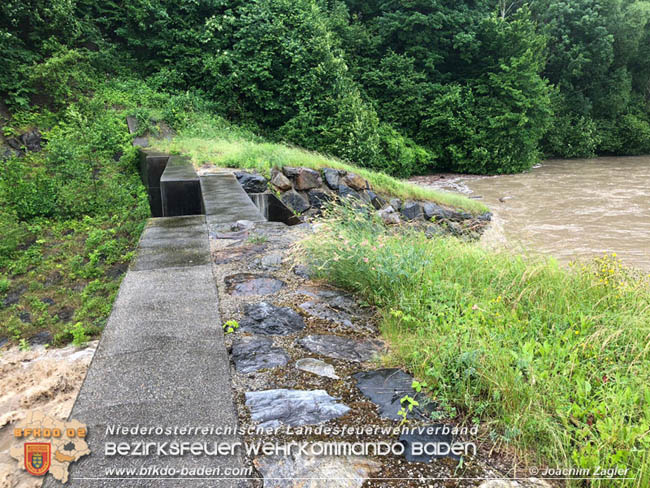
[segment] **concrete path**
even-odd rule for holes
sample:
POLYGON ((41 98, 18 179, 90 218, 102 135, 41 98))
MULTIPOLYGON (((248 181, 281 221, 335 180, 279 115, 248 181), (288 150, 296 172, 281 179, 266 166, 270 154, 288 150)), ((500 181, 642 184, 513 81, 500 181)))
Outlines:
MULTIPOLYGON (((96 353, 70 417, 86 423, 89 430, 88 443, 92 453, 70 466, 70 487, 114 486, 215 487, 241 486, 241 482, 215 479, 203 480, 156 479, 156 474, 134 482, 128 473, 107 475, 107 468, 140 470, 149 466, 181 468, 204 467, 221 468, 242 466, 240 456, 106 456, 106 442, 137 442, 194 441, 211 443, 237 440, 235 436, 109 435, 106 428, 112 425, 178 427, 237 426, 237 419, 232 396, 229 360, 224 344, 218 308, 218 297, 210 262, 208 234, 204 216, 150 219, 142 236, 137 256, 122 284, 96 353)), ((236 219, 249 217, 249 213, 238 214, 228 211, 236 219)), ((48 477, 44 486, 58 486, 57 482, 48 477)))
POLYGON ((232 173, 220 173, 213 175, 205 175, 200 177, 202 191, 207 224, 210 229, 215 225, 244 220, 256 222, 262 222, 266 220, 239 184, 232 173))

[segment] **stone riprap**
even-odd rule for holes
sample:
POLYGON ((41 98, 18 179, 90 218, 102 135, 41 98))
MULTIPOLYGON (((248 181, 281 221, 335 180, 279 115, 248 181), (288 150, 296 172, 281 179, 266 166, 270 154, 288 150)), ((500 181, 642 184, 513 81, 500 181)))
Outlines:
POLYGON ((365 212, 375 211, 387 225, 399 225, 407 222, 434 225, 443 232, 477 238, 483 231, 492 216, 489 212, 478 216, 448 208, 432 202, 409 200, 403 202, 397 198, 390 199, 373 191, 368 181, 357 174, 331 168, 316 170, 310 168, 285 166, 271 170, 271 178, 267 181, 263 176, 253 172, 238 172, 237 176, 243 187, 258 199, 260 193, 272 195, 274 192, 279 194, 281 202, 295 213, 307 218, 319 215, 326 202, 339 199, 352 203, 354 207, 365 212), (461 224, 460 232, 454 227, 449 224, 461 224))
POLYGON ((311 352, 332 358, 356 362, 363 362, 368 361, 378 355, 383 345, 379 340, 358 340, 343 336, 325 335, 308 335, 298 341, 300 345, 311 352))
POLYGON ((274 347, 271 340, 264 338, 244 338, 234 342, 232 348, 232 357, 237 371, 243 373, 249 373, 264 369, 269 369, 288 364, 289 358, 285 352, 280 347, 274 347))
POLYGON ((300 315, 290 308, 286 307, 278 307, 265 302, 259 302, 261 303, 245 305, 245 317, 241 320, 239 330, 246 332, 256 333, 266 335, 285 335, 292 334, 304 329, 305 325, 304 321, 300 315))
POLYGON ((398 413, 402 407, 401 399, 408 395, 419 403, 419 406, 413 408, 412 415, 421 419, 427 419, 435 406, 427 401, 425 396, 415 391, 412 386, 414 378, 410 375, 398 369, 388 368, 376 370, 359 372, 353 375, 357 382, 358 389, 378 407, 379 413, 382 417, 397 420, 402 418, 398 413))
POLYGON ((265 295, 277 292, 286 285, 284 282, 275 278, 248 273, 240 273, 226 278, 225 282, 229 292, 234 295, 246 296, 251 295, 265 295))
POLYGON ((326 377, 332 379, 340 379, 340 377, 336 375, 335 368, 331 365, 323 361, 317 359, 311 358, 303 358, 296 361, 295 365, 298 369, 321 376, 326 377))
POLYGON ((263 391, 249 392, 245 393, 246 405, 250 410, 251 418, 263 428, 274 428, 283 425, 298 426, 319 424, 346 414, 351 409, 331 396, 324 390, 301 390, 276 389, 263 391))

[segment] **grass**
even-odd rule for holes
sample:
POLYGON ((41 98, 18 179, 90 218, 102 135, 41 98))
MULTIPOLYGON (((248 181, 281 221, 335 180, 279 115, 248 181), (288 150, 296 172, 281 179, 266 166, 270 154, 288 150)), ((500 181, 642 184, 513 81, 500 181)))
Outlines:
MULTIPOLYGON (((626 269, 612 255, 564 268, 552 260, 487 251, 477 245, 450 238, 428 239, 420 233, 393 234, 376 222, 358 215, 333 215, 303 246, 322 278, 357 293, 378 306, 382 314, 382 332, 392 346, 387 363, 404 367, 428 384, 429 393, 450 412, 466 422, 480 422, 493 441, 513 446, 523 453, 531 449, 550 466, 592 468, 628 467, 633 480, 621 484, 635 487, 650 486, 650 465, 647 454, 650 444, 650 284, 647 278, 626 269)), ((589 486, 610 486, 611 482, 593 480, 589 486)))
POLYGON ((188 155, 197 167, 208 162, 223 167, 253 169, 268 176, 273 167, 300 166, 316 169, 328 167, 356 173, 369 181, 374 190, 380 193, 404 199, 428 200, 441 204, 465 210, 476 215, 487 212, 488 208, 481 203, 462 196, 430 189, 408 183, 379 172, 372 171, 349 164, 335 158, 287 145, 267 142, 245 130, 230 126, 218 118, 206 116, 198 119, 192 125, 181 131, 171 140, 156 140, 152 146, 160 151, 188 155))

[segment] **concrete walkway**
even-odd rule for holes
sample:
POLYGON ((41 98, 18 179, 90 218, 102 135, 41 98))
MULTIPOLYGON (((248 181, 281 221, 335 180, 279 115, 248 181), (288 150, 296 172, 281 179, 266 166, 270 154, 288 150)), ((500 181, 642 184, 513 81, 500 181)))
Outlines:
POLYGON ((265 219, 243 189, 241 187, 232 173, 220 173, 218 174, 201 176, 200 180, 207 223, 210 230, 215 225, 244 220, 262 223, 265 219))
MULTIPOLYGON (((149 466, 180 468, 206 467, 215 468, 235 468, 242 465, 240 456, 107 456, 104 451, 108 442, 161 442, 182 441, 209 443, 239 440, 235 436, 111 435, 106 431, 109 426, 200 427, 237 426, 237 417, 233 403, 228 355, 224 345, 218 306, 218 297, 210 261, 208 234, 205 215, 197 216, 150 219, 141 239, 136 259, 124 279, 96 353, 70 417, 88 424, 89 434, 87 440, 92 453, 70 466, 70 487, 114 486, 215 487, 241 486, 246 482, 218 479, 159 479, 155 474, 136 481, 130 473, 110 475, 107 469, 135 469, 137 473, 149 466)), ((248 205, 240 213, 230 200, 207 199, 219 219, 242 219, 259 218, 248 205)), ((209 178, 209 182, 215 182, 214 190, 221 192, 229 179, 225 177, 209 178)), ((58 482, 48 478, 44 486, 59 486, 58 482)), ((228 195, 239 195, 232 187, 228 195)))

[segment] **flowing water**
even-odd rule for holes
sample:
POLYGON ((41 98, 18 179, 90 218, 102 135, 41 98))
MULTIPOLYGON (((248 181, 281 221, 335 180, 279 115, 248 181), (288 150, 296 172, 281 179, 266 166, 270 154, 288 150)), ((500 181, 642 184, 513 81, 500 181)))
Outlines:
POLYGON ((650 272, 650 156, 638 157, 619 157, 576 160, 548 160, 528 172, 515 175, 490 176, 438 175, 412 178, 415 183, 465 194, 486 204, 494 214, 493 224, 484 237, 488 242, 505 242, 510 247, 519 247, 552 255, 564 262, 613 252, 627 264, 650 272))

